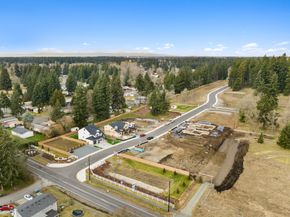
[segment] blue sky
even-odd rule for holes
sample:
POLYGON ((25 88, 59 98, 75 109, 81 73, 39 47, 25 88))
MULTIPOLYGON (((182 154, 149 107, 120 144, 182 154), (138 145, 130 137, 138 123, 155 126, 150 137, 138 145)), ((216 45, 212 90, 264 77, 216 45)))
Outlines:
POLYGON ((50 0, 0 0, 0 24, 1 28, 0 41, 0 54, 39 53, 57 53, 122 52, 151 53, 181 55, 237 56, 268 55, 277 55, 290 51, 290 1, 284 0, 239 0, 203 0, 197 1, 189 0, 50 0))

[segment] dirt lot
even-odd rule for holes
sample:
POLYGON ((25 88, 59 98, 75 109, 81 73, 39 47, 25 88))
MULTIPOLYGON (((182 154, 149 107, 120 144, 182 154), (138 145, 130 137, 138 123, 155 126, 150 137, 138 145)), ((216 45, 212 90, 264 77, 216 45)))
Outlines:
POLYGON ((156 141, 151 142, 143 146, 145 148, 145 152, 141 153, 134 153, 139 157, 148 160, 161 163, 170 166, 189 171, 192 173, 197 173, 205 170, 215 176, 216 170, 212 168, 221 164, 225 154, 216 152, 212 149, 209 149, 209 144, 217 144, 221 142, 220 140, 212 140, 208 138, 196 136, 188 136, 184 135, 180 137, 173 134, 167 135, 156 141), (208 165, 210 161, 212 165, 208 165))
POLYGON ((193 216, 202 216, 209 217, 214 216, 218 217, 227 216, 245 216, 249 217, 264 216, 290 216, 290 196, 285 192, 290 192, 290 187, 289 183, 290 175, 290 151, 283 150, 275 144, 275 140, 270 140, 266 139, 264 144, 258 144, 256 137, 247 137, 251 140, 250 149, 245 158, 244 167, 244 171, 237 182, 233 189, 220 193, 222 194, 217 193, 212 188, 209 192, 209 197, 206 193, 193 213, 193 216))
POLYGON ((226 81, 217 81, 210 84, 204 85, 200 87, 189 91, 185 91, 180 94, 172 96, 171 98, 171 102, 172 104, 176 103, 183 104, 187 104, 195 106, 197 106, 205 102, 207 98, 207 94, 211 91, 226 84, 226 81))
POLYGON ((82 143, 77 143, 77 142, 66 139, 59 137, 58 138, 52 141, 45 143, 45 145, 47 145, 64 151, 68 151, 77 147, 83 146, 82 145, 82 143))
MULTIPOLYGON (((279 110, 280 115, 279 120, 280 128, 276 129, 269 129, 264 132, 274 135, 274 139, 265 139, 264 145, 257 143, 257 137, 248 135, 244 138, 249 139, 250 143, 249 151, 244 160, 244 171, 235 185, 232 189, 218 194, 215 190, 211 189, 204 195, 199 204, 193 212, 193 216, 217 217, 228 216, 245 216, 249 217, 264 216, 266 217, 271 216, 290 216, 290 196, 285 192, 290 192, 290 187, 289 183, 290 177, 290 151, 282 149, 276 144, 277 138, 282 126, 289 120, 290 104, 290 97, 279 96, 279 110)), ((207 118, 210 121, 223 121, 225 126, 235 126, 235 128, 259 133, 261 130, 255 120, 248 120, 243 124, 238 122, 238 116, 234 116, 230 117, 225 115, 212 113, 204 113, 199 119, 207 118)), ((257 98, 251 94, 255 91, 248 89, 244 89, 239 93, 233 93, 229 90, 219 96, 223 99, 224 105, 237 108, 243 105, 250 105, 255 106, 257 98)))

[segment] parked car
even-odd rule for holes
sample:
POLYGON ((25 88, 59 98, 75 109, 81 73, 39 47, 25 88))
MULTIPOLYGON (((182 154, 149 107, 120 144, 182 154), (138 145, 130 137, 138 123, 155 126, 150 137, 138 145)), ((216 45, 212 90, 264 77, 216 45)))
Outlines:
POLYGON ((143 134, 140 134, 140 137, 145 137, 147 135, 143 134))
POLYGON ((146 140, 151 140, 155 137, 152 136, 150 136, 146 138, 148 139, 146 140))
POLYGON ((4 205, 0 205, 0 211, 10 211, 14 209, 14 205, 12 204, 2 204, 4 205))
POLYGON ((24 197, 26 200, 32 200, 34 198, 29 194, 25 194, 24 197))

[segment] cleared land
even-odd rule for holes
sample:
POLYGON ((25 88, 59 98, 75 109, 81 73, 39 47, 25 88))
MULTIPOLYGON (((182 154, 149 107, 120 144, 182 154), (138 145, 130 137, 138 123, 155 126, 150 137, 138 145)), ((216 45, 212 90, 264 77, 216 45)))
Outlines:
POLYGON ((224 80, 222 81, 218 81, 205 85, 202 86, 189 91, 185 91, 180 94, 175 95, 171 97, 171 104, 180 104, 196 106, 203 104, 205 101, 206 103, 207 95, 208 93, 213 90, 224 85, 226 85, 226 81, 224 80))
POLYGON ((121 158, 116 156, 109 159, 110 167, 105 170, 104 173, 107 174, 111 173, 115 173, 137 180, 164 190, 164 193, 161 193, 166 197, 168 193, 168 184, 171 180, 171 186, 170 191, 173 198, 179 198, 181 195, 192 181, 189 180, 187 176, 182 175, 178 174, 174 174, 174 172, 168 171, 163 172, 163 169, 159 168, 135 161, 129 159, 121 158))
POLYGON ((70 141, 72 140, 65 139, 61 137, 59 137, 51 141, 43 143, 47 146, 49 146, 57 149, 62 150, 67 152, 78 147, 82 146, 82 144, 80 141, 79 143, 75 141, 70 141))
MULTIPOLYGON (((264 216, 290 216, 290 198, 286 192, 290 192, 290 187, 289 183, 290 175, 290 151, 280 148, 276 143, 279 132, 284 123, 289 120, 289 107, 290 97, 279 96, 279 110, 280 116, 278 121, 280 125, 280 129, 268 129, 263 132, 274 135, 273 139, 269 139, 265 138, 264 144, 257 143, 257 136, 252 136, 248 134, 244 135, 240 134, 241 138, 247 138, 250 142, 250 148, 244 160, 244 171, 233 188, 227 191, 217 194, 215 190, 211 189, 204 195, 199 204, 193 212, 193 216, 202 216, 209 217, 214 216, 218 217, 227 216, 245 216, 249 217, 264 216)), ((258 133, 262 131, 254 120, 247 120, 245 124, 238 121, 238 115, 234 115, 230 116, 216 113, 204 113, 199 119, 207 118, 210 121, 224 121, 224 125, 229 126, 234 125, 236 129, 249 131, 258 133)), ((236 108, 243 105, 255 105, 257 98, 252 95, 255 90, 248 89, 244 89, 238 93, 233 93, 229 90, 219 96, 223 99, 224 105, 236 108)))

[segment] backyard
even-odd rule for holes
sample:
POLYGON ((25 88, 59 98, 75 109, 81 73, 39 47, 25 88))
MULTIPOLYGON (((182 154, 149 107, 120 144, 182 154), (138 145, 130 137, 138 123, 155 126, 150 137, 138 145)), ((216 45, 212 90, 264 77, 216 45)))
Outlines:
POLYGON ((43 142, 43 143, 46 147, 50 147, 64 151, 69 152, 69 151, 79 147, 83 146, 83 144, 80 140, 80 142, 74 141, 60 137, 56 137, 58 138, 51 140, 47 142, 43 142))

